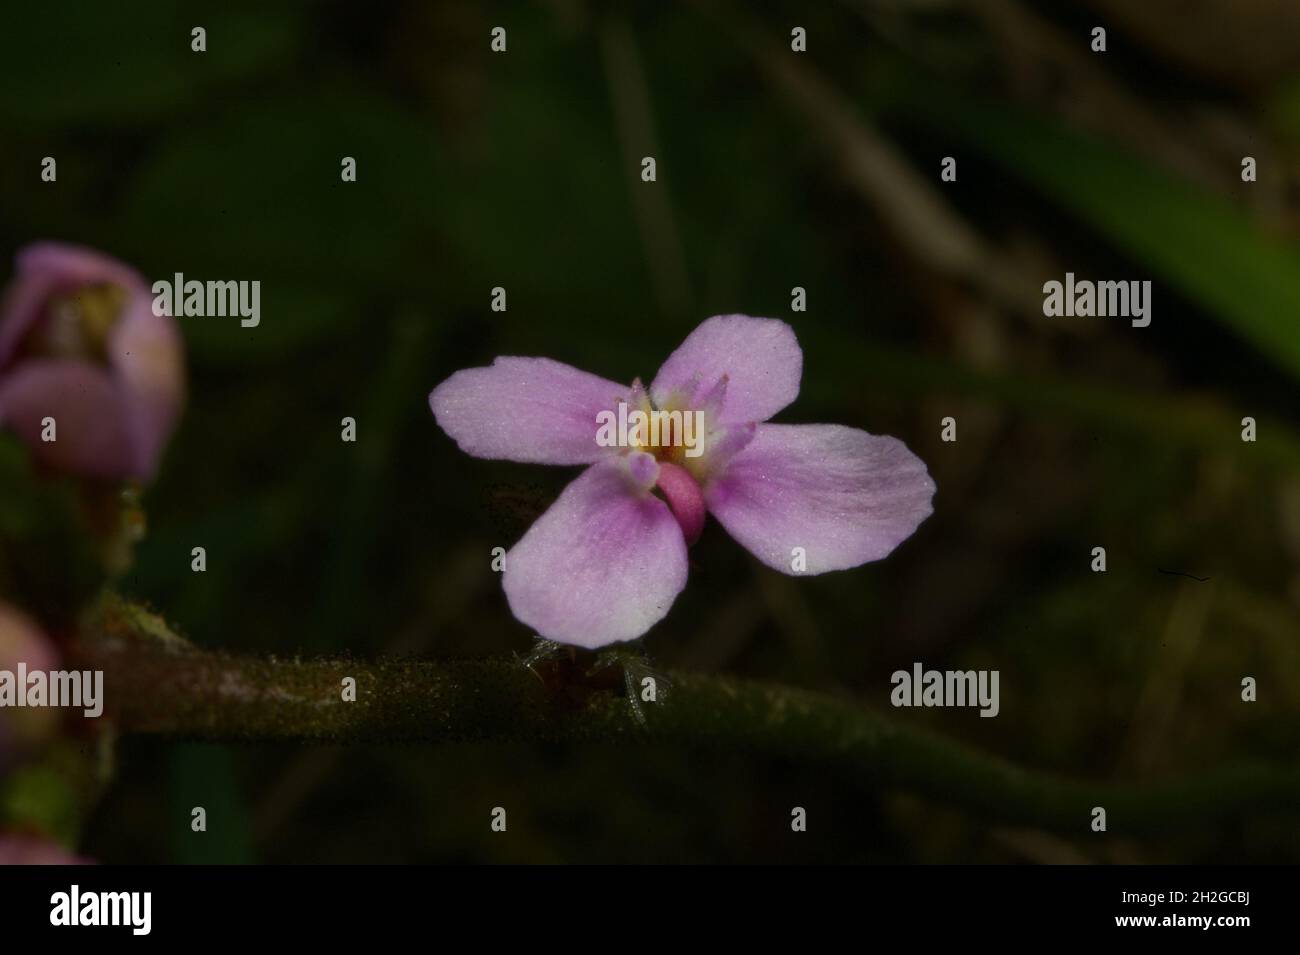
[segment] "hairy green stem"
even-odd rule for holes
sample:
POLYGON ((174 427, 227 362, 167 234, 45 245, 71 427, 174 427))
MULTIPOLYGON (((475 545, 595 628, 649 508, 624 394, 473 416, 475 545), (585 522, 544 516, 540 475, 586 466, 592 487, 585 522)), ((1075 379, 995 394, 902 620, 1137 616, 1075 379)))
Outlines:
POLYGON ((1259 764, 1224 766, 1187 777, 1140 785, 1068 779, 1025 769, 829 695, 724 677, 671 673, 659 678, 672 687, 658 702, 641 704, 645 722, 639 721, 616 679, 602 680, 546 664, 531 668, 518 659, 443 662, 259 659, 198 650, 168 632, 161 620, 114 600, 98 613, 93 636, 79 647, 80 664, 104 668, 110 714, 122 732, 206 741, 429 742, 516 740, 653 742, 770 755, 825 767, 864 787, 903 790, 967 809, 988 819, 1082 835, 1089 834, 1093 807, 1106 808, 1109 835, 1134 835, 1182 828, 1274 810, 1300 812, 1300 770, 1259 764), (355 679, 355 702, 344 701, 344 679, 355 679))

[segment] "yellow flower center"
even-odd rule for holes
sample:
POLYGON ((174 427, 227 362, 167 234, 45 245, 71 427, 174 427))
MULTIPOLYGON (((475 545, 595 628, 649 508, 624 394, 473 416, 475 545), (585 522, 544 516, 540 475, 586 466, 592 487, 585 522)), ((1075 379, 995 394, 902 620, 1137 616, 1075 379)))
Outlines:
POLYGON ((24 351, 30 355, 46 357, 71 357, 107 362, 108 338, 121 315, 127 300, 127 293, 122 287, 108 282, 82 287, 71 293, 52 297, 47 306, 47 313, 28 338, 24 351))

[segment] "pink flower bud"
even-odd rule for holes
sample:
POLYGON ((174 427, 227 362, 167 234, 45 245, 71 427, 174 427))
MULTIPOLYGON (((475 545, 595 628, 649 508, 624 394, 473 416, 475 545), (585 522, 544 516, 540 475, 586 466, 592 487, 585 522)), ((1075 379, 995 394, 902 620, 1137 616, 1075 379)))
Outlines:
POLYGON ((17 254, 15 275, 0 305, 0 426, 17 434, 42 465, 54 470, 101 479, 149 481, 154 476, 162 451, 177 422, 184 397, 184 368, 182 339, 172 316, 154 314, 149 286, 135 270, 94 250, 44 241, 26 247, 17 254))

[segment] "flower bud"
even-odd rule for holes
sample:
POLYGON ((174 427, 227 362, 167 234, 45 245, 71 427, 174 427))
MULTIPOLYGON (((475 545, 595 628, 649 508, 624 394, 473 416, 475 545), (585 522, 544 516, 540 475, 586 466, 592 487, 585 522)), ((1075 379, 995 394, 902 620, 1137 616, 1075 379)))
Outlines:
POLYGON ((0 305, 0 426, 16 433, 43 466, 61 472, 108 480, 151 480, 178 418, 184 398, 183 342, 172 316, 154 314, 149 287, 135 270, 92 249, 43 241, 26 247, 17 254, 15 274, 0 305))

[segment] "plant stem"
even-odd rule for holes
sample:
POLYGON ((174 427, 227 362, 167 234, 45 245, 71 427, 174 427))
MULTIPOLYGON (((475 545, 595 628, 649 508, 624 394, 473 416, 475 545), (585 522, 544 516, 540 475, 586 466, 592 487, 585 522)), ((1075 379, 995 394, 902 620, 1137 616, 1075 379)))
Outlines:
POLYGON ((1179 829, 1271 810, 1300 811, 1300 770, 1255 763, 1224 766, 1184 778, 1141 784, 1073 780, 1028 770, 827 694, 723 677, 670 672, 659 679, 672 687, 657 703, 642 703, 646 723, 637 721, 618 681, 565 676, 548 663, 532 670, 516 659, 448 662, 259 659, 198 650, 170 633, 156 617, 114 599, 98 612, 93 637, 77 646, 78 665, 103 668, 110 714, 121 732, 182 739, 227 742, 279 741, 344 743, 416 741, 432 743, 503 740, 651 742, 761 754, 822 766, 866 787, 903 790, 967 809, 988 819, 1082 835, 1090 834, 1093 806, 1107 809, 1108 834, 1126 836, 1179 829), (343 701, 343 679, 356 680, 355 702, 343 701))

